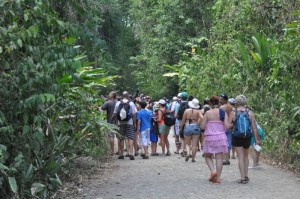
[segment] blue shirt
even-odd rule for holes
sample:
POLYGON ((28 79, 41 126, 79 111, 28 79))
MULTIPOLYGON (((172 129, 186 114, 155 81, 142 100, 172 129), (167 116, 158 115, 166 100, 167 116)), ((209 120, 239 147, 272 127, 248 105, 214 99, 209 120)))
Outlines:
POLYGON ((140 132, 150 128, 150 121, 151 119, 150 112, 144 109, 143 109, 139 111, 138 110, 137 116, 137 120, 140 120, 141 121, 140 128, 140 132))

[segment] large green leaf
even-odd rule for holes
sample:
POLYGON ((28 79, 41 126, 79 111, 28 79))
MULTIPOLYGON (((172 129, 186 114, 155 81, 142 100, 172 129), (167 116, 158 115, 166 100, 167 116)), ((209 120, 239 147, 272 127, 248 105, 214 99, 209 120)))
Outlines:
POLYGON ((17 185, 15 177, 8 177, 8 179, 11 191, 15 193, 17 193, 17 185))

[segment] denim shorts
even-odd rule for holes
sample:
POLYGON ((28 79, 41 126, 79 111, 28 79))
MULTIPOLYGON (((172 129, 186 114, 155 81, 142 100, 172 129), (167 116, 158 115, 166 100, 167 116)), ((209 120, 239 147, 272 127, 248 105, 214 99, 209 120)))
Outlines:
POLYGON ((231 150, 232 146, 232 134, 231 130, 228 130, 227 128, 226 133, 226 134, 228 142, 228 150, 231 150))
POLYGON ((184 136, 200 135, 201 131, 200 128, 198 124, 192 124, 188 125, 186 124, 184 128, 184 136))

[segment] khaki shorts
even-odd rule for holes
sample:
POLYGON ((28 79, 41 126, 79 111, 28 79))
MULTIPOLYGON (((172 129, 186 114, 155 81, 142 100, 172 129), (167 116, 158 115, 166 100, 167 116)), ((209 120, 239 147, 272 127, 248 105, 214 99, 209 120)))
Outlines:
POLYGON ((159 134, 169 134, 170 128, 170 127, 164 124, 160 124, 159 127, 159 134))

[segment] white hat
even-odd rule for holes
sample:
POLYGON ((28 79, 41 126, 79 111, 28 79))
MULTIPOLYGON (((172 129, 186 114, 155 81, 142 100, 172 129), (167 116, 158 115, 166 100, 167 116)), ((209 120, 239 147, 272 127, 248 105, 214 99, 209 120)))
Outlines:
POLYGON ((229 98, 228 102, 232 104, 235 104, 236 102, 234 98, 229 98))
POLYGON ((195 109, 199 109, 200 108, 199 103, 199 102, 195 97, 193 100, 188 102, 188 106, 191 108, 195 109))
POLYGON ((173 98, 173 101, 176 101, 178 99, 175 95, 173 98))
POLYGON ((177 97, 181 97, 182 95, 182 93, 178 93, 177 97))
POLYGON ((160 99, 158 103, 163 105, 166 104, 165 100, 161 99, 160 99))

